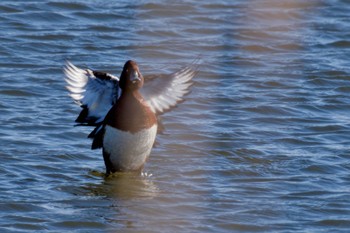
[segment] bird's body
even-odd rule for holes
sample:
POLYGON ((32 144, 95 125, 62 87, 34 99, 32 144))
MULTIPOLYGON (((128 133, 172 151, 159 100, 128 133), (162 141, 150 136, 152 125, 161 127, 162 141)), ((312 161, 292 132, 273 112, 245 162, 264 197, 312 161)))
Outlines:
POLYGON ((111 164, 107 168, 107 174, 109 169, 112 172, 130 170, 140 170, 147 159, 153 146, 157 132, 157 120, 156 116, 138 92, 126 90, 111 109, 108 113, 105 119, 105 129, 102 146, 103 148, 103 154, 105 161, 109 159, 111 164))
POLYGON ((96 128, 90 133, 89 137, 93 139, 92 149, 102 148, 105 165, 107 174, 118 171, 136 171, 142 169, 149 155, 154 144, 158 128, 157 115, 161 114, 165 111, 176 105, 188 91, 191 84, 191 80, 196 73, 196 69, 192 67, 186 67, 178 72, 172 74, 167 77, 159 78, 160 82, 156 83, 157 79, 150 79, 147 89, 143 87, 145 80, 141 74, 135 61, 129 61, 125 63, 120 79, 107 73, 99 72, 88 70, 82 70, 68 62, 65 68, 66 80, 68 84, 67 89, 71 92, 71 96, 83 109, 76 121, 81 124, 95 126, 96 128))

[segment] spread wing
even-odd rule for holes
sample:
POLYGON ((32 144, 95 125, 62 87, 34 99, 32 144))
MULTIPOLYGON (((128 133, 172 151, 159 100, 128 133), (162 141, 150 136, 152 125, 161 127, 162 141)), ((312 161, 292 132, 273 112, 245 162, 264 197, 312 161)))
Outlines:
POLYGON ((198 64, 199 60, 195 60, 191 65, 184 67, 176 72, 168 75, 145 77, 145 82, 144 86, 140 91, 142 95, 146 101, 150 106, 153 112, 157 114, 161 114, 169 110, 174 107, 180 102, 185 95, 189 93, 193 78, 198 71, 198 64))
POLYGON ((103 121, 104 118, 110 109, 119 97, 121 92, 118 84, 120 80, 116 77, 107 73, 89 70, 90 69, 84 70, 79 68, 67 61, 64 68, 65 78, 67 85, 66 87, 70 93, 70 95, 75 102, 83 108, 80 114, 76 120, 76 122, 84 125, 90 125, 94 126, 103 121))

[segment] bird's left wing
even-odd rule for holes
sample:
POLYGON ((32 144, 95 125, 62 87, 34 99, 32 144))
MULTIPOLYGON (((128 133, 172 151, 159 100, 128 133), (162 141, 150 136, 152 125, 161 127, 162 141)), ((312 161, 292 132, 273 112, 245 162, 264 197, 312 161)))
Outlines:
POLYGON ((177 105, 177 103, 181 102, 184 96, 189 93, 192 84, 192 80, 198 71, 199 64, 199 60, 197 58, 191 65, 183 67, 183 68, 175 72, 168 75, 162 75, 147 77, 145 77, 145 82, 144 87, 142 87, 140 91, 145 100, 150 106, 153 112, 159 115, 169 110, 177 105))

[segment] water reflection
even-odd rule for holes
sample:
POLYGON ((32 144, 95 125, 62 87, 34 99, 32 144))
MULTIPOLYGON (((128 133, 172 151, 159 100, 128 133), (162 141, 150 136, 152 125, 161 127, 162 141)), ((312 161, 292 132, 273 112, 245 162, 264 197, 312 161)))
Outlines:
POLYGON ((157 196, 159 192, 159 190, 150 177, 144 176, 139 175, 141 174, 129 173, 116 173, 107 177, 103 176, 105 174, 93 172, 95 173, 92 175, 104 177, 101 184, 94 184, 86 187, 90 194, 91 195, 100 196, 104 196, 112 198, 117 201, 125 199, 144 198, 153 198, 157 196))

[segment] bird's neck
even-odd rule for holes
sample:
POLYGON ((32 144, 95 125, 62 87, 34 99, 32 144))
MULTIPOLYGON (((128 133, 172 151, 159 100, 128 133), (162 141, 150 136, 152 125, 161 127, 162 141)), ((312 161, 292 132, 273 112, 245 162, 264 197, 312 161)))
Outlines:
POLYGON ((123 91, 121 97, 119 98, 123 99, 121 98, 130 99, 128 100, 132 99, 134 101, 143 102, 144 99, 143 98, 141 94, 138 90, 133 90, 127 89, 123 91))

